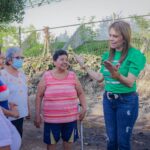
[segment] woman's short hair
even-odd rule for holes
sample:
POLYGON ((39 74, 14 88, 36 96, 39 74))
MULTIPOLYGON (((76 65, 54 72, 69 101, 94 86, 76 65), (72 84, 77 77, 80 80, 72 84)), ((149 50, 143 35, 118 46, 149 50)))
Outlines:
POLYGON ((12 58, 13 58, 15 53, 22 51, 23 50, 19 47, 9 47, 6 51, 6 63, 8 66, 8 61, 12 60, 12 58))
POLYGON ((64 50, 61 49, 56 51, 55 52, 53 56, 53 61, 56 61, 57 60, 59 56, 64 55, 66 55, 68 58, 68 53, 64 50))

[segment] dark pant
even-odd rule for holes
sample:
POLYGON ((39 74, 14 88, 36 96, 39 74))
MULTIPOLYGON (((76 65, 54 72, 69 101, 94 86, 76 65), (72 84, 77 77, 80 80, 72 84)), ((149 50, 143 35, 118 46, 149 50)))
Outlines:
POLYGON ((115 94, 115 95, 105 92, 103 96, 103 101, 104 115, 106 130, 108 139, 107 140, 107 150, 130 150, 131 148, 130 143, 132 132, 133 127, 138 116, 138 94, 135 92, 133 92, 129 94, 115 94))
POLYGON ((16 120, 11 121, 14 126, 15 126, 19 133, 22 139, 23 129, 23 124, 24 118, 21 118, 16 120))
POLYGON ((77 121, 72 121, 74 122, 62 123, 46 123, 45 121, 44 126, 44 143, 49 144, 47 145, 52 144, 56 144, 58 142, 61 137, 63 141, 71 143, 75 142, 78 138, 78 132, 77 125, 77 121))

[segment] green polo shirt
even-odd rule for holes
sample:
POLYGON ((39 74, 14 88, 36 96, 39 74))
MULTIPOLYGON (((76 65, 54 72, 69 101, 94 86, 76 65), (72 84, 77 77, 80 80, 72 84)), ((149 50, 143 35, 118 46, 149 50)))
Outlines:
MULTIPOLYGON (((129 50, 127 55, 125 59, 120 66, 119 70, 118 70, 120 74, 126 77, 128 76, 128 73, 130 73, 137 77, 139 77, 138 76, 140 72, 144 67, 146 62, 146 58, 145 58, 144 54, 141 53, 140 50, 134 49, 136 48, 131 47, 129 50)), ((117 80, 112 78, 110 72, 104 67, 103 62, 103 61, 107 60, 109 56, 109 52, 105 52, 102 56, 102 65, 100 71, 103 74, 105 83, 105 90, 110 92, 117 93, 126 93, 136 91, 136 80, 134 83, 132 87, 128 87, 125 85, 121 83, 117 80)), ((120 51, 116 51, 113 59, 112 64, 115 65, 117 64, 121 56, 121 52, 120 51)))

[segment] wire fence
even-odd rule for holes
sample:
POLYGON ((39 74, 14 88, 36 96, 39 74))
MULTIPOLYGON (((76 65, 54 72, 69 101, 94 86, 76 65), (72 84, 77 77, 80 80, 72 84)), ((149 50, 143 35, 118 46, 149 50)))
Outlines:
POLYGON ((143 15, 139 16, 119 17, 118 16, 106 17, 106 19, 97 21, 82 22, 82 19, 81 21, 82 23, 68 25, 52 27, 45 27, 42 29, 35 29, 26 31, 22 28, 21 27, 19 28, 18 37, 18 43, 23 49, 26 56, 37 56, 47 51, 52 53, 56 50, 61 48, 67 50, 71 48, 77 53, 82 53, 100 55, 106 50, 108 49, 108 29, 111 23, 115 21, 116 20, 124 20, 130 23, 132 32, 132 45, 137 48, 145 51, 145 55, 147 56, 148 60, 150 60, 150 15, 143 15))

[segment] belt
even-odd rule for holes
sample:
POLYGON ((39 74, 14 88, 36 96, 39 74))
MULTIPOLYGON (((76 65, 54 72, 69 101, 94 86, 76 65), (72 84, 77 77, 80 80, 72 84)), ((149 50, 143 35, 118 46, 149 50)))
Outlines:
POLYGON ((121 96, 129 96, 136 93, 135 91, 126 93, 114 93, 105 91, 105 93, 108 99, 118 99, 120 95, 121 96))

